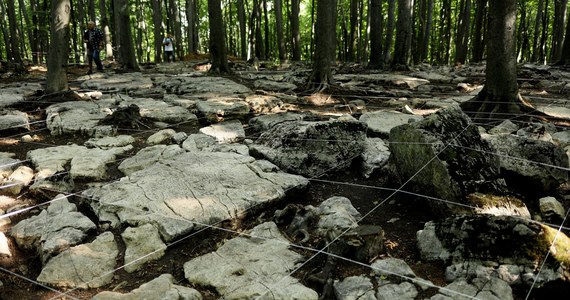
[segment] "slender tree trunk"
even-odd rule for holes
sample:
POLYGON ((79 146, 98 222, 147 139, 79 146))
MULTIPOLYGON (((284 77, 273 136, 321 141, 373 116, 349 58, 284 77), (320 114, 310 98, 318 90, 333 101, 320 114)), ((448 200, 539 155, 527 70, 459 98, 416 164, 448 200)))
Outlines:
POLYGON ((395 27, 395 14, 396 0, 388 0, 388 19, 386 29, 386 38, 384 50, 384 63, 389 64, 391 60, 391 54, 393 42, 393 35, 395 27))
POLYGON ((100 0, 99 5, 100 5, 100 9, 101 17, 100 27, 103 32, 105 36, 105 45, 106 59, 109 60, 113 60, 113 56, 114 56, 112 44, 111 39, 111 32, 109 24, 109 20, 106 13, 107 10, 106 5, 106 0, 100 0))
POLYGON ((0 2, 0 10, 1 14, 0 17, 2 22, 0 22, 2 27, 3 36, 4 44, 6 48, 6 56, 9 61, 13 55, 12 52, 10 45, 11 45, 10 40, 9 28, 5 25, 9 23, 7 19, 7 16, 5 4, 4 2, 0 2))
POLYGON ((255 0, 254 3, 256 3, 255 7, 256 11, 255 28, 255 49, 256 57, 261 60, 265 60, 265 50, 263 41, 262 28, 262 14, 261 16, 262 8, 262 1, 264 0, 255 0))
MULTIPOLYGON (((152 14, 153 22, 155 25, 153 30, 154 34, 154 50, 155 54, 154 59, 155 63, 162 63, 163 34, 161 30, 161 26, 156 25, 158 24, 162 24, 162 5, 160 0, 152 0, 153 13, 152 14)), ((189 12, 188 15, 192 15, 189 12)))
POLYGON ((551 54, 551 62, 557 62, 560 60, 562 47, 563 46, 565 29, 567 9, 568 0, 559 0, 555 2, 555 17, 553 25, 553 32, 551 54))
MULTIPOLYGON (((70 53, 70 56, 74 57, 76 59, 74 60, 76 64, 80 64, 82 55, 79 54, 83 51, 80 49, 85 49, 86 52, 86 47, 79 47, 79 43, 83 46, 83 40, 82 38, 79 42, 77 39, 78 35, 78 27, 81 32, 81 38, 83 35, 83 31, 80 26, 78 26, 78 22, 75 15, 75 9, 72 1, 70 1, 70 7, 71 5, 70 11, 72 28, 71 41, 70 41, 72 45, 72 53, 70 53)), ((87 58, 84 55, 83 58, 87 58)))
POLYGON ((24 71, 24 67, 20 50, 19 39, 20 39, 19 32, 16 15, 15 6, 14 1, 7 1, 8 6, 7 7, 9 23, 10 33, 10 46, 12 50, 12 58, 14 66, 16 72, 20 72, 24 71))
POLYGON ((533 34, 533 49, 531 58, 531 62, 537 62, 539 58, 539 47, 540 49, 539 43, 540 29, 542 22, 542 15, 544 7, 544 0, 539 0, 537 10, 533 34))
MULTIPOLYGON (((33 64, 38 65, 40 62, 40 47, 39 43, 38 22, 37 12, 38 8, 38 0, 30 0, 30 9, 32 13, 31 22, 31 33, 27 33, 32 35, 31 41, 32 45, 31 44, 32 53, 33 51, 32 60, 33 64)), ((0 60, 3 58, 0 52, 0 60)))
POLYGON ((549 16, 548 12, 549 8, 549 0, 546 0, 544 9, 544 13, 542 15, 542 31, 540 41, 539 52, 538 59, 539 59, 541 63, 545 63, 547 61, 546 54, 547 52, 546 45, 548 37, 548 33, 549 29, 548 30, 549 16))
MULTIPOLYGON (((26 4, 25 6, 24 0, 19 0, 20 14, 23 18, 25 26, 22 27, 26 28, 26 32, 31 49, 32 52, 32 56, 34 64, 37 63, 37 58, 35 54, 37 50, 36 44, 34 40, 33 30, 32 32, 33 27, 28 13, 26 9, 26 4)), ((33 1, 30 1, 30 6, 34 6, 33 1)))
POLYGON ((264 43, 264 60, 270 59, 271 55, 270 38, 269 21, 269 17, 267 7, 267 2, 266 0, 262 0, 263 5, 264 19, 264 38, 265 36, 264 43))
POLYGON ((283 35, 283 26, 282 5, 282 1, 280 0, 274 0, 275 10, 275 14, 276 18, 275 21, 277 37, 278 55, 280 62, 284 62, 286 60, 285 51, 285 43, 283 35))
POLYGON ((486 18, 487 0, 477 0, 476 5, 476 9, 475 24, 474 33, 472 37, 473 52, 472 53, 472 62, 477 63, 483 61, 484 44, 486 32, 483 30, 486 18))
POLYGON ((137 59, 139 62, 143 62, 143 47, 142 43, 143 39, 143 34, 145 31, 145 22, 144 17, 145 19, 143 7, 140 0, 136 0, 136 17, 137 21, 136 28, 136 53, 137 59))
POLYGON ((172 33, 174 37, 174 50, 177 56, 180 60, 183 56, 183 51, 182 42, 183 40, 181 28, 182 28, 179 12, 178 5, 178 1, 174 0, 170 0, 169 9, 169 18, 171 26, 172 33))
POLYGON ((427 9, 427 18, 426 25, 423 37, 424 37, 424 40, 422 41, 423 45, 422 49, 423 51, 421 55, 423 61, 427 60, 429 53, 430 42, 431 38, 431 34, 433 22, 432 17, 433 19, 433 14, 434 0, 428 0, 427 9))
POLYGON ((370 15, 370 56, 369 63, 368 67, 374 69, 383 68, 382 43, 382 0, 370 0, 370 7, 369 11, 370 15))
POLYGON ((355 51, 357 40, 356 42, 358 15, 358 0, 350 0, 350 20, 349 25, 350 23, 349 37, 348 41, 347 61, 351 62, 355 62, 355 51))
POLYGON ((220 0, 208 0, 208 12, 210 28, 210 51, 212 64, 210 72, 217 73, 226 73, 230 72, 229 66, 227 62, 226 48, 224 30, 224 26, 222 17, 221 2, 220 0))
MULTIPOLYGON (((189 53, 193 53, 197 52, 197 49, 195 40, 196 14, 195 10, 196 6, 195 1, 197 0, 187 0, 186 3, 186 16, 188 24, 187 34, 188 44, 188 51, 189 53)), ((239 0, 242 1, 244 0, 239 0)))
POLYGON ((301 55, 300 32, 300 24, 299 20, 300 10, 300 0, 291 0, 291 15, 290 17, 292 36, 293 52, 292 61, 301 61, 301 55))
POLYGON ((70 0, 52 0, 51 28, 50 32, 52 37, 49 50, 46 80, 46 93, 48 94, 61 91, 65 91, 68 89, 67 70, 67 65, 70 34, 69 26, 70 20, 71 5, 70 0))
POLYGON ((96 19, 96 11, 95 6, 96 8, 95 1, 96 0, 88 0, 88 6, 87 4, 88 10, 89 20, 94 21, 95 23, 96 19))
POLYGON ((48 52, 49 46, 50 36, 48 30, 45 28, 48 28, 48 24, 46 23, 48 19, 48 16, 46 12, 49 11, 48 6, 48 0, 44 0, 43 2, 43 6, 42 11, 41 9, 39 13, 40 35, 40 40, 41 50, 40 63, 44 62, 45 57, 44 55, 48 52))
POLYGON ((133 46, 128 5, 128 0, 114 0, 115 20, 115 28, 118 39, 119 55, 119 61, 123 66, 125 68, 129 70, 134 70, 138 71, 139 67, 136 58, 135 51, 133 46))
POLYGON ((457 28, 456 49, 455 63, 465 64, 467 58, 468 52, 468 46, 470 26, 471 12, 471 0, 462 0, 459 21, 457 28))
POLYGON ((413 0, 398 0, 398 17, 396 27, 396 37, 394 54, 394 58, 392 62, 392 67, 396 69, 407 69, 410 63, 411 53, 411 45, 413 33, 412 23, 413 7, 413 0))
POLYGON ((247 33, 246 29, 247 27, 245 13, 244 0, 238 0, 238 18, 240 33, 240 43, 241 47, 240 48, 241 58, 244 60, 248 59, 247 58, 247 38, 246 40, 247 33))
POLYGON ((565 65, 569 65, 570 63, 570 22, 567 22, 565 33, 566 38, 564 39, 563 48, 562 47, 560 58, 557 64, 560 65, 564 64, 565 65))

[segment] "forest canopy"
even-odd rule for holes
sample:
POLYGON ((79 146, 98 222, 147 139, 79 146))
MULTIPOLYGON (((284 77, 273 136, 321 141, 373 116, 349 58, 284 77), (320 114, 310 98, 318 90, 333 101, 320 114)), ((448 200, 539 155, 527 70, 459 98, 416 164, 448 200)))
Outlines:
MULTIPOLYGON (((369 63, 372 48, 379 55, 382 63, 389 63, 394 49, 399 17, 411 13, 411 52, 409 64, 426 63, 436 65, 475 63, 485 60, 485 41, 488 30, 488 0, 338 0, 336 19, 336 60, 343 62, 369 63)), ((242 59, 309 61, 313 59, 315 47, 316 0, 221 0, 221 4, 227 54, 242 59)), ((127 5, 132 35, 131 40, 138 63, 161 62, 163 58, 162 40, 167 33, 174 36, 176 57, 183 58, 196 53, 209 53, 208 0, 127 0, 127 5)), ((51 1, 57 0, 0 1, 0 11, 3 19, 0 23, 0 61, 9 64, 45 64, 50 40, 51 1)), ((563 48, 567 19, 567 0, 518 0, 517 5, 516 57, 518 62, 555 63, 563 60, 563 48)), ((101 58, 111 60, 117 53, 116 7, 119 0, 71 0, 70 5, 69 63, 85 63, 82 35, 88 21, 93 19, 106 35, 106 46, 101 58)))

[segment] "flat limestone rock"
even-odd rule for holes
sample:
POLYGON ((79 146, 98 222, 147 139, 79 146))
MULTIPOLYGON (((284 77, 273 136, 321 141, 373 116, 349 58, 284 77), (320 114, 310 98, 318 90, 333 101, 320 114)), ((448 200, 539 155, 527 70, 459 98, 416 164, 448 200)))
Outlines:
POLYGON ((130 292, 125 294, 117 292, 105 291, 98 294, 93 297, 92 300, 137 300, 141 299, 180 300, 201 300, 202 298, 201 294, 196 290, 191 288, 175 284, 177 280, 170 274, 164 274, 149 282, 141 285, 140 287, 130 292))
POLYGON ((122 224, 141 224, 149 223, 157 225, 162 237, 168 241, 194 230, 196 224, 211 224, 224 220, 234 219, 242 216, 248 209, 266 204, 283 198, 287 190, 294 188, 305 188, 309 182, 304 177, 278 172, 264 172, 254 164, 255 159, 251 157, 232 153, 212 152, 188 152, 166 159, 159 160, 154 164, 112 183, 85 191, 83 195, 92 199, 91 206, 102 222, 109 221, 113 227, 122 224))
POLYGON ((318 293, 300 284, 297 279, 288 275, 304 257, 288 249, 289 245, 288 241, 279 231, 275 223, 269 222, 257 226, 247 236, 239 237, 229 240, 216 251, 194 259, 184 264, 185 277, 193 284, 208 287, 212 287, 225 299, 318 299, 318 293))
POLYGON ((39 282, 60 287, 79 288, 83 289, 100 287, 110 283, 113 279, 113 275, 119 251, 116 243, 113 234, 109 232, 105 232, 98 237, 93 243, 79 245, 71 248, 50 260, 47 265, 43 268, 37 279, 39 282))

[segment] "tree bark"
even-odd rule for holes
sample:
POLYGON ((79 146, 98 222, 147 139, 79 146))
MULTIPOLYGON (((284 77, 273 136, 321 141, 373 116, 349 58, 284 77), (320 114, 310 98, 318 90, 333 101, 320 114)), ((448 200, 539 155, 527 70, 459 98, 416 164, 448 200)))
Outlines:
POLYGON ((174 0, 170 0, 169 9, 169 19, 171 24, 171 28, 175 43, 174 44, 174 50, 179 60, 183 57, 183 50, 181 46, 183 40, 181 28, 182 28, 179 11, 178 5, 178 1, 174 0))
POLYGON ((460 16, 458 21, 456 43, 456 48, 455 63, 461 64, 465 64, 467 58, 468 50, 469 33, 470 29, 471 9, 471 0, 462 0, 461 3, 460 16))
MULTIPOLYGON (((36 62, 37 64, 37 58, 34 54, 38 51, 37 50, 36 44, 34 40, 34 36, 32 30, 32 26, 25 4, 23 0, 19 0, 20 13, 24 20, 24 24, 26 29, 26 32, 31 49, 32 53, 32 58, 35 64, 36 62)), ((33 6, 33 1, 30 1, 30 6, 33 6)))
POLYGON ((566 38, 564 40, 563 47, 561 51, 560 58, 557 63, 557 65, 569 65, 570 63, 570 22, 567 22, 565 33, 566 38))
POLYGON ((476 5, 476 11, 475 22, 474 33, 472 37, 472 45, 473 49, 472 54, 472 62, 477 63, 481 62, 483 60, 484 44, 486 32, 485 32, 484 28, 486 17, 487 4, 487 0, 477 0, 476 5))
POLYGON ((395 12, 396 0, 388 0, 388 19, 386 29, 386 39, 384 49, 384 63, 389 64, 391 60, 391 54, 393 42, 393 35, 395 27, 395 12))
POLYGON ((6 8, 4 2, 0 2, 0 7, 1 19, 0 25, 2 28, 3 38, 4 44, 6 48, 6 56, 8 60, 10 60, 12 56, 12 52, 10 46, 10 38, 9 29, 7 25, 5 24, 9 24, 7 17, 6 8))
POLYGON ((222 16, 221 4, 221 0, 208 0, 208 11, 210 31, 210 45, 209 45, 212 64, 210 72, 215 73, 229 73, 230 71, 227 61, 224 27, 222 16))
POLYGON ((68 90, 67 69, 67 64, 69 49, 70 29, 69 29, 71 5, 70 0, 52 0, 51 15, 50 30, 52 39, 50 45, 48 59, 46 81, 46 93, 48 94, 68 90))
POLYGON ((119 61, 125 69, 138 71, 139 67, 136 58, 135 51, 133 46, 128 5, 128 0, 114 0, 115 20, 115 24, 116 36, 118 37, 119 57, 119 61))
POLYGON ((111 37, 111 32, 109 24, 109 19, 108 19, 106 11, 107 11, 106 4, 105 0, 100 0, 99 4, 101 17, 100 28, 103 32, 105 36, 105 45, 106 59, 109 60, 113 60, 114 53, 113 52, 111 37))
POLYGON ((539 43, 540 29, 542 22, 542 16, 544 5, 544 0, 539 0, 537 10, 534 28, 533 35, 533 49, 531 58, 531 62, 537 62, 539 58, 539 43))
POLYGON ((551 62, 558 62, 561 57, 561 51, 563 46, 565 29, 566 17, 568 0, 559 0, 555 2, 555 16, 553 24, 552 49, 551 47, 551 62))
POLYGON ((282 5, 282 1, 280 0, 274 0, 275 12, 276 19, 275 20, 276 31, 277 35, 278 57, 280 61, 280 62, 284 62, 286 60, 285 49, 285 44, 283 34, 283 26, 282 5))
POLYGON ((358 21, 358 0, 350 0, 350 24, 349 37, 348 41, 347 61, 351 62, 355 62, 355 50, 357 41, 356 40, 358 21))
POLYGON ((368 67, 373 69, 383 68, 382 44, 382 0, 370 0, 370 7, 369 11, 370 15, 370 55, 368 67))
POLYGON ((24 71, 24 67, 20 49, 19 41, 20 37, 17 21, 14 1, 7 1, 7 10, 9 22, 10 40, 10 47, 12 51, 12 56, 11 58, 14 64, 15 71, 19 73, 24 71))
POLYGON ((309 79, 310 83, 309 86, 317 87, 319 88, 331 84, 333 79, 332 77, 331 64, 335 60, 336 40, 336 32, 337 0, 318 0, 317 7, 317 18, 315 32, 315 58, 313 62, 313 70, 309 79))
POLYGON ((291 15, 290 17, 292 36, 293 52, 292 61, 301 61, 301 55, 300 32, 300 24, 299 20, 300 10, 300 0, 291 0, 291 15))
POLYGON ((413 7, 413 0, 398 0, 398 16, 396 26, 396 37, 394 53, 394 57, 392 63, 392 68, 397 69, 407 69, 410 63, 411 51, 411 45, 413 33, 412 23, 413 7))
POLYGON ((471 116, 475 122, 494 122, 501 120, 507 119, 520 115, 522 108, 522 104, 519 99, 516 64, 516 36, 515 32, 516 22, 516 0, 505 0, 501 1, 489 1, 489 27, 494 29, 488 32, 487 48, 487 52, 494 54, 488 56, 487 60, 486 75, 486 81, 483 90, 472 100, 462 103, 461 107, 471 116))
MULTIPOLYGON (((162 63, 163 38, 163 34, 161 30, 161 26, 156 25, 158 24, 162 24, 162 5, 160 0, 152 0, 152 5, 153 11, 152 16, 154 25, 154 50, 155 54, 154 59, 155 63, 162 63)), ((187 13, 190 15, 192 13, 187 13)))
MULTIPOLYGON (((238 18, 240 33, 240 41, 241 49, 240 47, 241 53, 241 58, 244 60, 248 59, 247 58, 247 38, 246 40, 247 33, 246 29, 247 27, 245 13, 244 0, 238 0, 238 18)), ((280 1, 282 0, 276 0, 277 1, 275 2, 280 1)))

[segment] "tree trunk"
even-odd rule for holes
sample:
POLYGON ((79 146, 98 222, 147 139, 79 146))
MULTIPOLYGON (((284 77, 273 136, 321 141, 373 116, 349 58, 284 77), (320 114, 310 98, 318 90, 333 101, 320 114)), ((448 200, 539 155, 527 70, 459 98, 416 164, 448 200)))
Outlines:
POLYGON ((178 5, 178 1, 174 0, 170 0, 169 9, 169 18, 170 20, 172 33, 174 37, 174 51, 180 60, 183 56, 183 50, 181 46, 183 41, 181 28, 182 28, 179 12, 178 5))
POLYGON ((551 57, 550 62, 558 62, 561 57, 561 52, 564 40, 566 17, 568 0, 560 0, 555 2, 555 16, 553 24, 553 31, 552 42, 551 57))
MULTIPOLYGON (((240 42, 241 58, 244 60, 248 59, 247 58, 247 46, 246 33, 247 33, 246 29, 247 27, 245 13, 244 0, 238 0, 238 18, 240 33, 240 42)), ((282 1, 280 0, 276 0, 276 2, 278 1, 282 1)))
MULTIPOLYGON (((37 51, 36 42, 35 44, 32 28, 32 23, 30 22, 30 18, 26 9, 26 8, 25 4, 23 0, 19 0, 20 13, 23 17, 25 26, 23 27, 27 29, 26 32, 31 49, 32 53, 32 56, 34 64, 38 63, 37 62, 37 56, 34 55, 37 51)), ((30 1, 30 6, 33 6, 33 1, 30 1)))
POLYGON ((475 24, 474 33, 472 37, 472 45, 473 49, 472 56, 472 62, 477 63, 481 62, 483 60, 484 44, 486 32, 484 30, 484 26, 486 18, 487 0, 477 0, 476 5, 476 9, 475 24))
POLYGON ((336 30, 337 0, 318 0, 317 9, 317 18, 315 31, 315 58, 313 62, 313 70, 309 80, 311 86, 320 88, 329 84, 332 83, 332 78, 331 63, 335 60, 336 38, 336 30))
POLYGON ((291 0, 291 13, 290 20, 291 24, 293 52, 292 61, 301 61, 301 55, 300 32, 300 24, 299 20, 300 10, 300 0, 291 0))
POLYGON ((210 45, 209 45, 212 64, 210 72, 217 73, 229 73, 230 71, 227 61, 226 48, 224 30, 224 26, 222 17, 221 2, 220 0, 208 0, 208 11, 210 31, 210 45))
POLYGON ((370 54, 369 63, 368 67, 374 69, 383 68, 382 43, 382 0, 370 0, 370 7, 369 11, 370 15, 370 54))
POLYGON ((137 21, 136 30, 136 52, 137 60, 141 62, 143 61, 143 44, 142 46, 143 39, 143 35, 146 30, 146 26, 145 19, 144 10, 140 0, 136 0, 136 17, 137 21))
POLYGON ((355 57, 356 39, 358 20, 358 0, 350 0, 350 24, 349 37, 348 41, 347 61, 351 62, 355 62, 355 57))
POLYGON ((40 63, 44 63, 44 53, 47 53, 49 48, 49 44, 50 38, 48 30, 45 28, 48 28, 48 24, 46 23, 48 19, 47 13, 45 12, 49 11, 48 4, 48 0, 44 0, 42 9, 39 12, 40 39, 41 50, 40 63))
MULTIPOLYGON (((72 27, 71 40, 71 45, 72 43, 71 49, 75 49, 69 55, 75 58, 74 62, 79 65, 81 61, 81 54, 80 56, 81 49, 85 49, 84 52, 86 55, 86 47, 81 48, 80 46, 79 48, 79 43, 81 43, 83 47, 84 45, 83 41, 78 41, 76 37, 81 36, 82 38, 83 31, 80 26, 79 30, 81 31, 81 35, 78 35, 78 23, 80 23, 76 18, 75 14, 75 10, 73 2, 70 1, 70 14, 72 27)), ((87 56, 83 56, 84 59, 87 56)))
POLYGON ((384 50, 384 63, 386 64, 390 63, 391 59, 391 55, 393 40, 393 35, 395 27, 395 8, 396 0, 388 0, 388 19, 386 29, 386 38, 384 50))
POLYGON ((96 21, 96 13, 95 4, 95 0, 88 0, 88 6, 87 4, 88 10, 89 20, 96 21))
POLYGON ((264 38, 265 36, 264 43, 264 53, 263 57, 265 61, 266 60, 270 58, 271 56, 270 37, 269 22, 269 17, 267 7, 267 1, 265 0, 261 0, 263 1, 264 21, 264 38))
POLYGON ((128 0, 114 0, 115 20, 115 30, 118 38, 119 56, 119 61, 123 67, 129 70, 140 70, 136 60, 135 51, 133 46, 128 5, 128 0))
POLYGON ((412 23, 413 7, 413 0, 398 0, 398 17, 396 25, 396 37, 394 53, 394 58, 392 62, 392 67, 395 69, 407 69, 410 63, 411 51, 411 45, 413 33, 412 23))
POLYGON ((283 34, 283 26, 282 5, 282 1, 280 0, 274 0, 275 10, 275 17, 276 15, 275 23, 277 36, 278 56, 280 62, 284 62, 286 60, 285 49, 285 44, 283 34))
POLYGON ((570 22, 567 22, 566 28, 566 32, 565 34, 566 38, 564 39, 563 48, 562 47, 560 58, 557 64, 560 65, 564 64, 565 65, 569 65, 570 63, 570 22))
POLYGON ((516 23, 516 0, 505 0, 501 1, 489 1, 489 27, 494 29, 488 31, 487 49, 487 53, 493 53, 487 57, 486 80, 484 88, 475 98, 462 104, 462 109, 471 116, 475 122, 494 122, 518 116, 521 112, 522 105, 519 101, 516 64, 516 37, 515 33, 516 23))
POLYGON ((549 2, 550 1, 546 0, 544 9, 544 13, 542 15, 542 31, 540 41, 538 59, 539 60, 541 64, 546 62, 546 54, 547 52, 546 45, 548 37, 548 33, 549 27, 548 29, 549 17, 548 10, 549 2))
POLYGON ((100 24, 101 28, 100 28, 103 32, 105 36, 105 45, 106 59, 109 60, 113 60, 113 56, 114 56, 111 39, 111 32, 109 24, 109 20, 106 13, 107 9, 105 0, 100 0, 99 4, 100 8, 101 20, 100 24))
POLYGON ((47 94, 68 90, 67 69, 67 64, 69 48, 70 31, 69 29, 71 5, 70 0, 52 0, 51 15, 51 40, 48 59, 46 81, 46 94, 47 94))
POLYGON ((462 0, 461 2, 460 15, 457 27, 456 47, 455 64, 465 64, 467 58, 468 50, 469 33, 470 29, 471 9, 471 0, 462 0))
POLYGON ((0 2, 0 7, 1 19, 0 26, 2 26, 3 39, 5 47, 6 47, 6 56, 8 60, 10 60, 12 56, 12 52, 10 46, 10 39, 9 28, 5 25, 8 24, 6 9, 4 2, 0 2))
POLYGON ((537 62, 539 58, 539 43, 540 29, 542 22, 542 15, 544 7, 544 0, 539 0, 537 10, 533 34, 533 49, 531 58, 531 62, 537 62))
MULTIPOLYGON (((33 64, 38 65, 40 62, 40 50, 41 48, 39 43, 38 20, 38 0, 30 0, 30 10, 32 11, 31 24, 32 29, 30 34, 32 35, 31 41, 32 43, 31 48, 33 53, 32 57, 33 64)), ((0 53, 0 60, 2 59, 2 55, 0 53)))
MULTIPOLYGON (((161 26, 156 25, 158 24, 162 24, 162 5, 160 0, 152 0, 152 5, 153 11, 152 16, 154 25, 154 50, 155 54, 154 59, 155 63, 161 63, 162 61, 163 38, 163 34, 161 30, 161 26)), ((190 15, 192 13, 187 13, 190 15)))
POLYGON ((24 72, 24 67, 20 50, 19 40, 20 38, 15 9, 15 5, 14 1, 7 1, 7 9, 9 22, 10 36, 10 47, 12 51, 12 55, 11 59, 13 60, 14 66, 16 72, 24 72))

